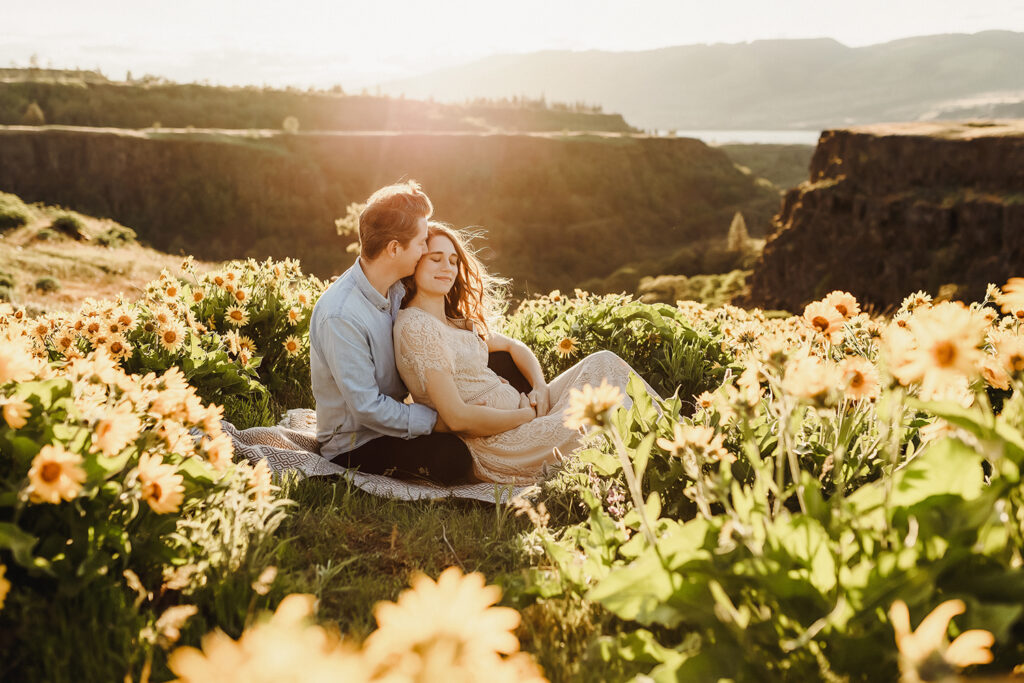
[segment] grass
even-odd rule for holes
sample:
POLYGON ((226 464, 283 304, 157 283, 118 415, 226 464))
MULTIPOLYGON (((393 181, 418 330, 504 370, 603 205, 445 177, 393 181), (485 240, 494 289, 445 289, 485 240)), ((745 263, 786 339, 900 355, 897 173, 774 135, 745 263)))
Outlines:
MULTIPOLYGON (((31 219, 23 225, 0 233, 0 270, 14 277, 18 284, 8 289, 14 304, 28 308, 32 313, 75 309, 88 297, 99 299, 114 299, 122 293, 128 301, 138 298, 145 284, 158 278, 163 269, 178 273, 182 257, 170 255, 139 245, 132 240, 124 241, 117 236, 133 237, 133 232, 113 221, 74 214, 75 220, 80 224, 87 241, 78 241, 49 228, 51 222, 65 213, 62 209, 36 204, 30 208, 31 219), (38 280, 46 277, 55 278, 61 282, 60 290, 44 291, 31 286, 38 280), (103 242, 112 240, 123 245, 115 247, 104 246, 103 242), (49 234, 51 239, 36 239, 40 231, 49 234)), ((213 264, 195 262, 201 273, 212 268, 213 264)))
POLYGON ((448 566, 458 566, 467 572, 481 572, 489 583, 503 586, 502 604, 517 608, 524 618, 517 634, 524 650, 533 654, 551 681, 603 680, 608 672, 588 659, 595 634, 612 631, 613 617, 598 607, 572 599, 541 599, 527 592, 527 573, 535 561, 528 550, 527 536, 532 527, 526 517, 516 516, 511 508, 473 500, 451 499, 408 501, 374 497, 339 476, 287 481, 284 493, 296 503, 277 534, 283 541, 277 556, 278 578, 275 590, 316 594, 319 600, 318 616, 324 622, 337 624, 338 630, 359 642, 376 628, 372 607, 381 600, 395 600, 418 571, 435 578, 448 566))

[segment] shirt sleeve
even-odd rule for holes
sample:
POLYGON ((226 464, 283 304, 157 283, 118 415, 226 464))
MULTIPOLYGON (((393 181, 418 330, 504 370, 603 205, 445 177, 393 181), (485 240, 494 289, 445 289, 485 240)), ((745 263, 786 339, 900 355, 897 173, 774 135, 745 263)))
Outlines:
POLYGON ((381 393, 375 377, 373 361, 368 342, 363 331, 349 321, 339 316, 333 316, 324 321, 324 357, 339 390, 354 413, 360 425, 382 434, 409 439, 431 433, 437 420, 437 413, 427 406, 416 404, 404 404, 387 395, 381 393))

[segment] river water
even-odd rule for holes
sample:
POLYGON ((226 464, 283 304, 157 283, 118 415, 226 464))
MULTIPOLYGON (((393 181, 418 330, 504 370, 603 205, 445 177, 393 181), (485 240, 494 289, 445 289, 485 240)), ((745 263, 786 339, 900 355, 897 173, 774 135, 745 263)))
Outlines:
MULTIPOLYGON (((791 144, 816 145, 821 131, 791 130, 677 130, 673 132, 676 137, 685 137, 696 138, 713 145, 728 144, 791 144)), ((672 131, 660 130, 656 134, 663 136, 669 136, 672 131)))

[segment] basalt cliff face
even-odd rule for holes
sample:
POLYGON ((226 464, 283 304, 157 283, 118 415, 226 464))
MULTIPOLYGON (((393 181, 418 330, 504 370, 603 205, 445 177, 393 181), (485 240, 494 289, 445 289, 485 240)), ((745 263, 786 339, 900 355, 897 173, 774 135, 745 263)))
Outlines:
POLYGON ((875 125, 823 132, 811 162, 810 179, 785 194, 780 212, 773 219, 774 230, 751 277, 749 295, 742 304, 796 310, 833 289, 846 290, 879 310, 898 304, 905 295, 920 288, 934 293, 944 285, 955 285, 955 298, 980 299, 988 282, 1002 284, 1009 276, 1024 275, 1024 119, 965 123, 940 122, 875 125))

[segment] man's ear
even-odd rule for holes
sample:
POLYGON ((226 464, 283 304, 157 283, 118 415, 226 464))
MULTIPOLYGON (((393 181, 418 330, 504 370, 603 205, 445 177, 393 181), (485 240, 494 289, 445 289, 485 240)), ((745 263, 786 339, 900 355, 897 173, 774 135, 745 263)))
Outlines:
POLYGON ((385 253, 390 256, 395 257, 399 252, 401 245, 398 240, 392 240, 385 246, 385 253))

